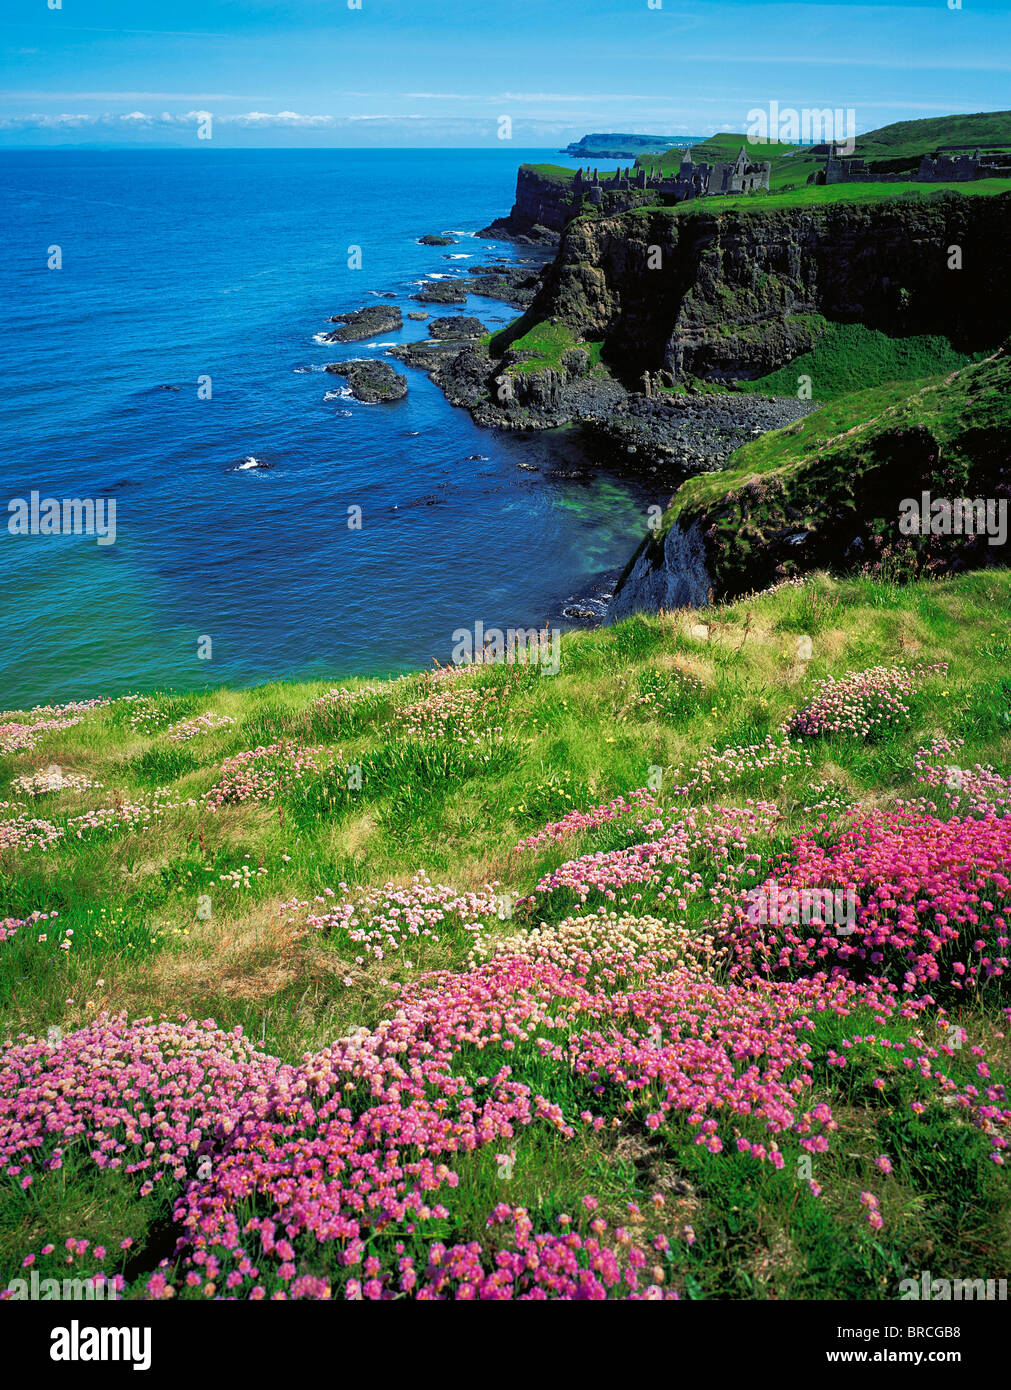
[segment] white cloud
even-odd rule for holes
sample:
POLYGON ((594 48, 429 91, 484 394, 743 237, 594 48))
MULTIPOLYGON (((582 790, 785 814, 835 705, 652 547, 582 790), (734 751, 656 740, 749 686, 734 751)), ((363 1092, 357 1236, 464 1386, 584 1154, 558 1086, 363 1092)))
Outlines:
POLYGON ((61 101, 129 101, 133 102, 158 100, 199 101, 253 101, 259 98, 229 94, 184 93, 135 91, 96 91, 70 92, 33 90, 27 91, 0 91, 0 99, 7 101, 21 100, 32 101, 46 100, 61 101))
POLYGON ((305 115, 290 111, 271 113, 253 111, 239 114, 217 113, 201 109, 179 114, 163 113, 151 115, 139 110, 126 113, 89 113, 31 114, 0 117, 0 129, 54 129, 92 126, 106 128, 118 126, 183 127, 192 125, 211 116, 217 124, 269 128, 299 127, 312 128, 327 128, 335 125, 339 118, 327 115, 305 115))

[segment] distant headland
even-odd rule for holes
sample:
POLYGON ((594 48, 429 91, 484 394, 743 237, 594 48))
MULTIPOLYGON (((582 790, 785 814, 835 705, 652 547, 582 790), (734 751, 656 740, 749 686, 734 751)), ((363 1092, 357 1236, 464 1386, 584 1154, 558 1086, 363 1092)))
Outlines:
POLYGON ((620 133, 591 133, 558 151, 576 158, 618 159, 634 159, 643 154, 661 154, 672 148, 685 148, 700 143, 704 137, 698 136, 675 136, 620 133))

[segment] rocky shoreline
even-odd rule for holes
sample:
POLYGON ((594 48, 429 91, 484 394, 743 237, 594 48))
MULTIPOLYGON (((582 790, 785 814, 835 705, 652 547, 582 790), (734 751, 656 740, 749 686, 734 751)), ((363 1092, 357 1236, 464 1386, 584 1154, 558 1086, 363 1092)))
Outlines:
MULTIPOLYGON (((490 347, 495 341, 479 318, 459 312, 439 317, 439 308, 463 308, 471 294, 497 299, 525 311, 542 291, 550 262, 530 258, 519 263, 502 261, 475 266, 470 274, 430 280, 409 297, 425 307, 405 315, 415 321, 428 319, 425 338, 387 348, 385 356, 426 373, 451 404, 467 410, 478 425, 495 430, 537 431, 575 425, 586 432, 594 458, 605 467, 649 482, 670 497, 688 476, 723 469, 736 449, 758 435, 788 425, 818 407, 816 402, 733 391, 705 391, 646 374, 639 383, 622 382, 580 345, 571 347, 550 361, 523 349, 490 347)), ((385 360, 368 359, 328 364, 326 370, 346 377, 354 397, 368 404, 402 399, 408 392, 408 381, 385 360)), ((383 302, 332 317, 339 326, 324 341, 351 342, 402 328, 405 317, 397 307, 383 302)), ((618 570, 599 577, 565 604, 562 616, 581 625, 608 621, 618 570)))
POLYGON ((581 424, 593 434, 597 448, 615 465, 669 478, 674 486, 692 473, 719 470, 739 446, 759 434, 788 425, 818 407, 816 402, 746 393, 685 392, 650 395, 630 391, 609 374, 592 375, 584 368, 543 371, 512 379, 501 368, 510 360, 495 361, 483 344, 442 339, 398 345, 388 352, 406 365, 426 371, 452 405, 467 409, 476 423, 489 428, 527 431, 581 424))

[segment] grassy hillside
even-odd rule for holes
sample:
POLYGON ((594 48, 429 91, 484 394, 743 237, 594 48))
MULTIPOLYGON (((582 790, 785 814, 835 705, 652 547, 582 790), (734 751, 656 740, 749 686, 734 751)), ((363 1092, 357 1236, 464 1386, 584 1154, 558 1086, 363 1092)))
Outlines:
POLYGON ((825 402, 893 381, 911 381, 956 370, 974 360, 953 347, 949 339, 941 335, 918 335, 896 338, 861 324, 825 321, 825 332, 812 350, 795 358, 787 365, 762 377, 739 383, 740 389, 759 394, 796 395, 800 376, 810 377, 813 398, 825 402))
POLYGON ((1005 1092, 1011 1057, 1005 1021, 1011 732, 1008 625, 1011 575, 997 571, 905 587, 822 577, 700 615, 678 612, 563 638, 559 674, 501 663, 328 689, 319 683, 149 696, 0 715, 0 1132, 6 1172, 0 1192, 0 1285, 31 1259, 41 1275, 107 1271, 134 1297, 606 1297, 895 1298, 903 1270, 1000 1277, 1011 1267, 1005 1092), (749 922, 756 884, 769 901, 772 881, 797 894, 856 887, 855 926, 749 922))
POLYGON ((852 467, 855 456, 885 434, 915 428, 927 430, 936 437, 947 457, 961 442, 984 433, 997 439, 1011 430, 1011 361, 1006 350, 985 360, 921 382, 894 381, 848 395, 781 430, 773 431, 740 447, 724 471, 692 478, 680 489, 675 510, 698 510, 750 477, 795 476, 807 471, 815 459, 846 459, 846 468, 852 467))
POLYGON ((964 149, 971 153, 978 147, 982 151, 1011 149, 1011 111, 999 111, 926 118, 894 123, 860 136, 856 143, 856 155, 870 158, 921 157, 924 152, 931 153, 941 149, 964 149))
POLYGON ((707 536, 709 571, 718 594, 735 594, 821 565, 845 570, 863 566, 897 576, 1006 561, 1003 544, 980 537, 956 535, 902 536, 898 523, 901 501, 927 491, 936 497, 1008 499, 1010 483, 1006 442, 1011 433, 1011 363, 1005 350, 979 362, 919 382, 891 381, 844 396, 793 424, 741 446, 724 471, 688 479, 673 498, 653 547, 675 522, 684 527, 699 522, 707 536))
MULTIPOLYGON (((853 156, 870 160, 902 161, 913 167, 924 154, 933 154, 941 150, 1011 150, 1011 111, 939 117, 895 123, 861 135, 855 140, 853 156)), ((756 161, 769 160, 772 164, 770 187, 773 192, 801 186, 806 182, 808 175, 824 167, 824 154, 815 154, 810 147, 772 142, 751 142, 744 133, 720 133, 691 148, 693 162, 716 162, 735 159, 743 144, 756 161)), ((683 151, 671 150, 659 158, 646 154, 635 161, 648 167, 655 164, 672 171, 680 167, 683 151)))

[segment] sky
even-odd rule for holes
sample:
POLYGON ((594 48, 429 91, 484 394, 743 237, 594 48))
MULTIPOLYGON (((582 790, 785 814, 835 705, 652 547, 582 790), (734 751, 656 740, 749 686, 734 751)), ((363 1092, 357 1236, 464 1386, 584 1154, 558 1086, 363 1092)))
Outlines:
POLYGON ((378 0, 5 0, 0 27, 0 146, 139 145, 243 147, 384 146, 421 147, 497 146, 506 138, 523 147, 552 147, 597 130, 695 136, 748 128, 748 113, 777 101, 779 108, 852 110, 856 132, 915 117, 1011 108, 1011 0, 854 0, 765 2, 758 0, 378 0))

